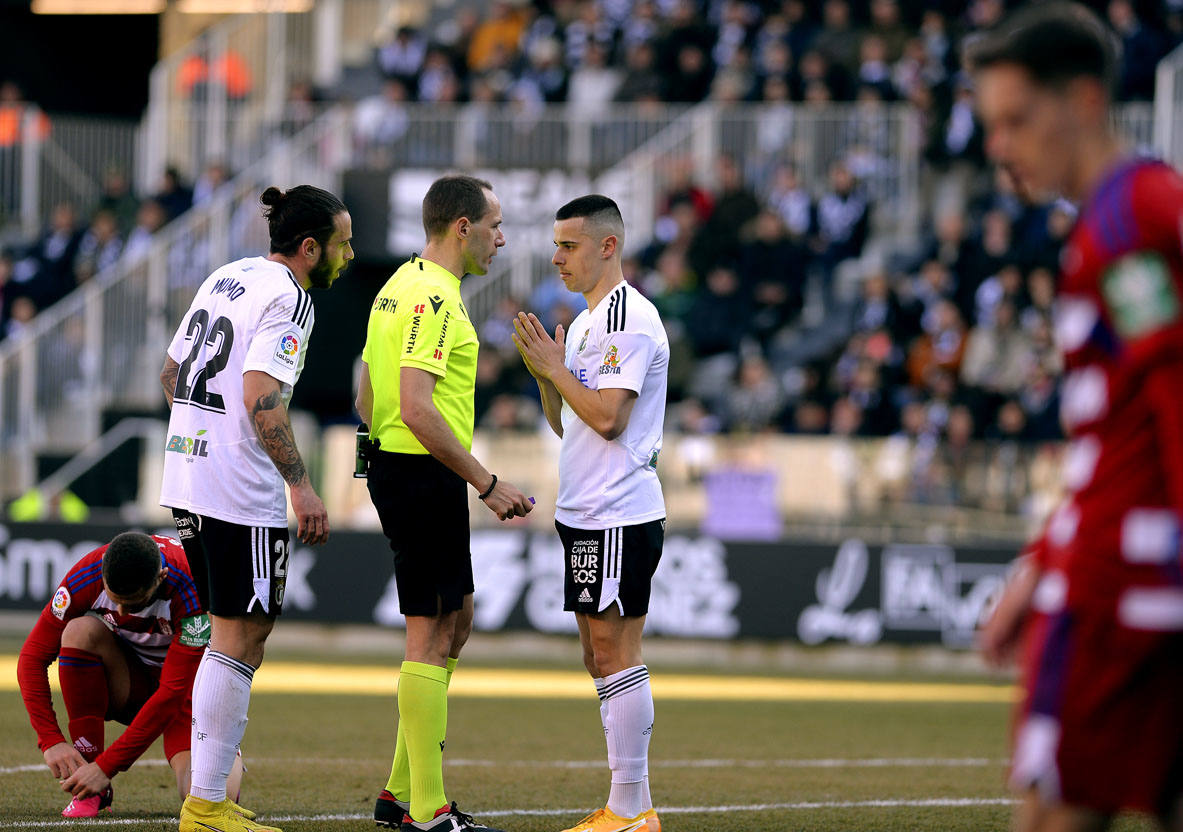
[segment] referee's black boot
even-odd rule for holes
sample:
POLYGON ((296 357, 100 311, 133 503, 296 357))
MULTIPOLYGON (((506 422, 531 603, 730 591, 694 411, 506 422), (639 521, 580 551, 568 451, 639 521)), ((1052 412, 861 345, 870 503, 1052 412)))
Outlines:
POLYGON ((423 822, 414 821, 408 811, 401 827, 401 832, 504 832, 502 830, 495 829, 475 822, 472 816, 461 812, 454 801, 448 806, 441 807, 431 820, 423 822))
POLYGON ((400 829, 403 822, 409 811, 409 802, 397 800, 387 789, 383 789, 376 800, 374 811, 374 820, 376 825, 393 829, 400 829))

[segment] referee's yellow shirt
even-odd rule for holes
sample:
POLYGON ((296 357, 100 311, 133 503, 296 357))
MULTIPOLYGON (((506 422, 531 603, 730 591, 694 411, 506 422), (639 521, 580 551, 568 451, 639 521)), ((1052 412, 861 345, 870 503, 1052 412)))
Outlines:
POLYGON ((374 299, 368 322, 366 343, 362 355, 368 366, 374 397, 371 437, 379 440, 381 450, 398 453, 428 454, 400 417, 400 367, 416 367, 438 376, 432 401, 455 436, 466 450, 471 450, 474 426, 474 393, 479 341, 459 293, 460 279, 436 263, 414 256, 394 273, 374 299))

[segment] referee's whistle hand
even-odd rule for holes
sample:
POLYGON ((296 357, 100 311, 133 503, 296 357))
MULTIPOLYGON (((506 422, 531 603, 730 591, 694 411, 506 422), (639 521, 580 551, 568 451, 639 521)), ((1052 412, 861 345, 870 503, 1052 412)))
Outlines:
POLYGON ((498 480, 491 494, 484 501, 485 505, 498 516, 500 520, 509 520, 516 516, 524 517, 534 508, 533 503, 530 498, 514 485, 504 480, 498 480))

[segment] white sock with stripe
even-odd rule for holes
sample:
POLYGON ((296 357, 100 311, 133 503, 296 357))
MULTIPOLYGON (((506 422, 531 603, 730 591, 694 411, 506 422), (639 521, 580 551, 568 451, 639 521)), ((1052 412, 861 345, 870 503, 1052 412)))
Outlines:
POLYGON ((218 803, 226 799, 226 783, 246 727, 251 685, 255 667, 213 650, 206 650, 194 681, 191 742, 191 795, 218 803))
POLYGON ((623 818, 633 818, 653 806, 648 798, 648 749, 654 722, 654 709, 647 667, 641 664, 604 677, 602 688, 597 686, 601 697, 612 782, 607 808, 623 818))

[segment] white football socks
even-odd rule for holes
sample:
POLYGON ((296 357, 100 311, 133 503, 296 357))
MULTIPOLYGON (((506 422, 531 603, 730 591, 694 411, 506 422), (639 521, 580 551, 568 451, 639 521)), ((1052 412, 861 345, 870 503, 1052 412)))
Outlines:
POLYGON ((608 803, 609 810, 622 818, 632 818, 652 807, 648 785, 648 748, 654 722, 654 710, 647 666, 641 665, 626 669, 597 681, 597 691, 601 698, 601 715, 605 730, 612 783, 608 803))
POLYGON ((213 650, 207 650, 196 674, 193 691, 193 721, 191 737, 191 795, 215 802, 226 800, 226 782, 246 727, 251 685, 255 668, 245 663, 213 650))

